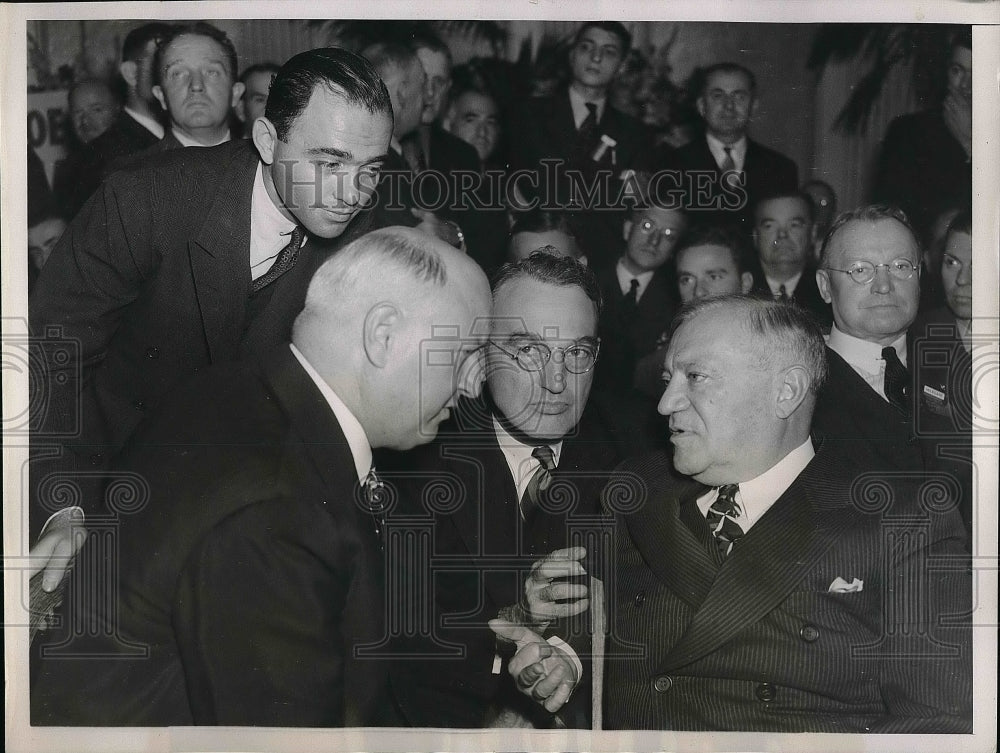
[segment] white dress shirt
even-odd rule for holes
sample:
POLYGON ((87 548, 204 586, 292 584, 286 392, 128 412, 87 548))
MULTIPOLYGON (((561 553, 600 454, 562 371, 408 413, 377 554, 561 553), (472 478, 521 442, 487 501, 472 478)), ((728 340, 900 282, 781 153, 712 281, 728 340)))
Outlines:
POLYGON ((349 409, 297 348, 294 344, 289 344, 291 351, 320 391, 333 412, 347 440, 354 462, 359 482, 363 482, 372 468, 372 451, 369 440, 363 427, 349 409))
POLYGON ((172 128, 171 131, 175 138, 185 147, 207 147, 216 146, 227 142, 231 140, 231 134, 228 130, 223 137, 217 141, 210 144, 205 144, 200 142, 181 132, 175 128, 172 128))
MULTIPOLYGON (((278 208, 267 192, 263 179, 263 165, 258 163, 253 186, 251 204, 250 265, 252 279, 256 280, 268 271, 273 265, 278 255, 289 242, 291 234, 297 224, 286 217, 278 208)), ((302 238, 302 246, 306 244, 307 236, 302 238)))
POLYGON ((636 292, 636 301, 640 300, 648 286, 654 274, 653 270, 636 275, 629 272, 620 258, 616 266, 616 274, 622 294, 627 295, 631 288, 631 280, 637 280, 639 284, 636 292))
POLYGON ((789 298, 792 296, 801 278, 803 273, 801 272, 784 281, 774 280, 765 274, 766 281, 774 297, 777 298, 780 294, 780 287, 784 285, 786 294, 789 298))
MULTIPOLYGON (((884 346, 855 337, 841 332, 834 323, 827 341, 828 347, 842 357, 852 368, 861 377, 884 399, 889 402, 884 390, 885 361, 882 357, 881 352, 884 346)), ((907 366, 906 337, 905 333, 891 344, 903 366, 907 366)))
POLYGON ((717 165, 721 169, 726 157, 725 149, 729 147, 731 156, 734 162, 735 170, 742 171, 744 168, 748 143, 745 136, 738 141, 731 145, 724 144, 723 142, 711 134, 706 133, 706 138, 708 146, 717 165))
MULTIPOLYGON (((740 482, 735 501, 740 505, 741 513, 737 521, 744 534, 767 512, 803 471, 815 454, 811 438, 807 438, 803 443, 783 457, 779 462, 763 473, 752 479, 740 482)), ((697 499, 696 503, 703 516, 707 517, 708 508, 718 499, 718 489, 713 489, 697 499)))
POLYGON ((568 92, 576 129, 579 130, 583 123, 589 115, 588 103, 596 105, 597 110, 596 113, 597 123, 601 122, 606 104, 606 98, 595 100, 587 100, 570 85, 568 92))

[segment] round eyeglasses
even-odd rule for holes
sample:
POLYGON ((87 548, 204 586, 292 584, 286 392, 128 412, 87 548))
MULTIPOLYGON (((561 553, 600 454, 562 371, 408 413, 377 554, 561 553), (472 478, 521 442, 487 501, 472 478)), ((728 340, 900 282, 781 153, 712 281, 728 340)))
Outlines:
POLYGON ((534 342, 526 343, 517 347, 513 353, 491 339, 490 343, 515 361, 521 369, 530 372, 537 372, 543 370, 555 353, 562 352, 562 362, 566 371, 575 374, 582 374, 591 370, 595 365, 599 351, 599 343, 595 346, 590 345, 576 344, 565 347, 552 348, 542 342, 534 342))
POLYGON ((659 234, 658 241, 664 239, 671 239, 679 232, 676 228, 666 227, 661 228, 653 222, 647 219, 638 223, 638 230, 644 235, 659 234))
POLYGON ((895 279, 904 280, 910 279, 916 270, 914 264, 909 260, 901 258, 887 263, 873 264, 867 261, 855 262, 847 269, 838 269, 830 267, 825 267, 830 271, 836 271, 849 275, 853 281, 859 284, 867 284, 874 280, 878 267, 885 267, 890 275, 895 279))

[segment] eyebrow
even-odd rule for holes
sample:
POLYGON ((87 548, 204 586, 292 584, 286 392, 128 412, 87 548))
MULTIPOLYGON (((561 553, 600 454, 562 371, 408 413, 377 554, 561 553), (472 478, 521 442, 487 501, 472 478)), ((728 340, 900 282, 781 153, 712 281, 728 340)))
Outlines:
MULTIPOLYGON (((351 152, 333 147, 314 147, 304 151, 308 155, 325 156, 334 157, 346 161, 351 161, 355 158, 351 152)), ((366 164, 374 162, 383 161, 388 157, 387 153, 383 153, 366 161, 366 164)))
MULTIPOLYGON (((545 338, 534 332, 519 331, 509 333, 505 336, 507 341, 518 339, 530 339, 539 342, 547 342, 545 338)), ((587 335, 570 341, 579 344, 596 344, 598 339, 594 336, 587 335)))

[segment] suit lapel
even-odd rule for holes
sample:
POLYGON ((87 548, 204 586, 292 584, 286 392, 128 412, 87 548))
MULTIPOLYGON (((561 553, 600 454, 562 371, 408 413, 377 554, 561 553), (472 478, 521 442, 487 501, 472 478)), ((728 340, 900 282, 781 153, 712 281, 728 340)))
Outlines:
POLYGON ((689 528, 680 519, 680 505, 693 504, 693 499, 707 491, 704 486, 690 482, 679 487, 669 486, 653 486, 650 490, 650 497, 639 512, 625 518, 629 533, 635 545, 656 576, 673 592, 694 608, 698 608, 711 588, 717 566, 708 551, 689 528))
POLYGON ((251 199, 258 158, 250 146, 236 151, 226 169, 227 174, 220 184, 234 186, 233 190, 221 191, 189 245, 189 251, 196 291, 211 359, 214 363, 235 357, 244 328, 245 312, 250 281, 249 258, 251 218, 251 199))
POLYGON ((828 505, 817 499, 810 490, 828 478, 826 455, 818 456, 733 549, 719 570, 707 595, 680 640, 671 649, 661 666, 664 671, 676 669, 712 652, 735 635, 776 608, 836 541, 840 530, 850 525, 851 518, 840 504, 828 505))

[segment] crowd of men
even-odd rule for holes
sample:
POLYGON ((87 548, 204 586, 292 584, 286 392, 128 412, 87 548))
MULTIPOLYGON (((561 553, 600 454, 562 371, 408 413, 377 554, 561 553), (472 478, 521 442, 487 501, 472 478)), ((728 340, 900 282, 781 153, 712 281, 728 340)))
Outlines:
MULTIPOLYGON (((972 732, 972 242, 971 192, 908 198, 886 186, 881 202, 831 216, 835 198, 824 183, 801 187, 795 162, 748 136, 757 95, 753 72, 727 61, 701 71, 696 105, 705 127, 686 147, 655 149, 643 123, 615 109, 607 95, 631 45, 619 22, 582 23, 569 50, 569 82, 549 97, 504 105, 482 76, 453 73, 450 49, 430 32, 375 42, 356 53, 327 47, 238 71, 236 48, 220 30, 202 23, 141 25, 126 37, 120 69, 128 94, 124 104, 87 105, 105 94, 98 82, 79 83, 70 96, 80 148, 67 210, 34 212, 30 322, 39 361, 28 488, 34 564, 45 591, 64 590, 58 623, 32 641, 33 725, 176 725, 489 727, 955 733, 972 732), (930 200, 946 217, 936 239, 924 224, 930 200)), ((936 139, 961 139, 970 90, 971 39, 957 36, 949 71, 936 139)))

